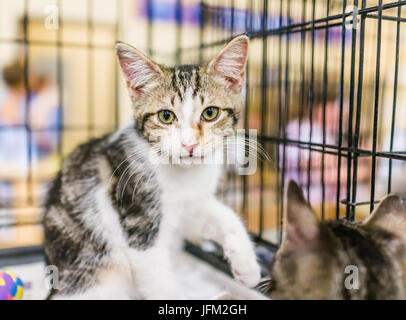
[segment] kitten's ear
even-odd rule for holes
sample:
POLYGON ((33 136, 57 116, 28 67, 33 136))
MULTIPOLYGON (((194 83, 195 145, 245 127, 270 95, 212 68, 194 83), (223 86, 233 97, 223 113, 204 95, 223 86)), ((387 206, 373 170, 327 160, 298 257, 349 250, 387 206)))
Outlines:
POLYGON ((389 195, 382 200, 378 206, 370 216, 363 224, 367 227, 378 227, 406 239, 405 229, 406 231, 406 201, 401 196, 397 195, 389 195))
POLYGON ((249 38, 244 35, 235 38, 209 63, 208 68, 211 73, 223 80, 227 87, 233 90, 238 90, 242 88, 244 81, 245 70, 248 53, 249 38))
POLYGON ((284 222, 284 245, 292 248, 300 249, 305 247, 313 240, 317 237, 319 229, 319 224, 315 215, 308 203, 306 201, 300 188, 294 181, 290 181, 287 190, 287 204, 284 222))
POLYGON ((129 45, 119 42, 116 45, 116 50, 120 65, 123 72, 132 98, 137 99, 145 92, 153 87, 157 84, 159 79, 163 74, 163 73, 160 67, 150 59, 142 53, 129 45))

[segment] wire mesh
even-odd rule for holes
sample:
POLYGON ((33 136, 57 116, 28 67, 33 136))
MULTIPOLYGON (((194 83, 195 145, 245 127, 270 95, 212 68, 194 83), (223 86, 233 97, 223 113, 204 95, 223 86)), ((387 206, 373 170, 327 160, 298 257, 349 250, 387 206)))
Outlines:
MULTIPOLYGON (((241 215, 255 241, 279 245, 282 238, 282 217, 285 205, 284 190, 289 179, 297 180, 321 219, 340 219, 360 220, 366 217, 385 193, 406 191, 402 176, 406 155, 405 91, 406 83, 400 71, 406 62, 404 15, 406 1, 287 0, 251 1, 236 0, 210 1, 110 1, 115 9, 114 20, 105 27, 96 21, 94 12, 99 4, 92 0, 84 1, 82 25, 77 26, 85 36, 78 39, 67 35, 76 25, 64 17, 64 10, 69 8, 68 1, 56 0, 59 25, 52 37, 35 38, 32 33, 34 19, 30 15, 31 0, 23 0, 22 5, 21 34, 15 38, 0 37, 0 45, 18 45, 23 74, 24 110, 23 122, 11 125, 1 120, 0 131, 21 130, 25 136, 25 173, 14 174, 6 162, 2 163, 1 178, 4 188, 17 179, 19 188, 11 198, 0 197, 2 217, 1 232, 39 223, 38 214, 15 218, 18 210, 40 211, 43 193, 38 193, 38 133, 48 133, 54 142, 52 146, 53 166, 47 166, 43 183, 47 183, 57 169, 63 157, 79 143, 119 127, 125 115, 122 84, 116 63, 111 74, 101 72, 100 55, 109 54, 109 61, 114 61, 114 41, 124 39, 132 30, 126 20, 128 8, 136 8, 146 24, 142 31, 145 40, 141 49, 161 63, 206 63, 222 46, 236 35, 246 33, 251 40, 244 92, 246 100, 239 126, 258 130, 258 139, 272 159, 258 162, 258 170, 254 175, 240 176, 230 171, 219 195, 241 215), (36 127, 32 122, 33 103, 31 81, 32 51, 38 47, 44 47, 55 51, 55 85, 57 92, 58 120, 48 127, 36 127), (99 121, 101 99, 105 98, 99 80, 109 76, 112 93, 107 107, 108 121, 99 121), (75 99, 69 98, 73 79, 77 80, 87 93, 80 102, 84 107, 78 110, 71 107, 75 99), (173 42, 170 55, 159 42, 168 35, 162 26, 162 21, 172 23, 173 42), (73 54, 80 55, 79 69, 72 70, 67 62, 73 54), (109 40, 100 41, 106 28, 109 40), (84 71, 68 77, 69 72, 84 71)), ((9 158, 9 162, 22 160, 9 158)))

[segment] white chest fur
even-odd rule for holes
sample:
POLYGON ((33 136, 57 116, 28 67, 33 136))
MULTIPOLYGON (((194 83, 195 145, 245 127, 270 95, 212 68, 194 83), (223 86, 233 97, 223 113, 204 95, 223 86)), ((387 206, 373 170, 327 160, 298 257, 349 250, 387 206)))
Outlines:
POLYGON ((192 200, 201 197, 209 196, 214 194, 221 174, 221 165, 203 165, 185 166, 163 165, 158 168, 158 180, 164 194, 173 197, 179 198, 179 200, 192 200))
POLYGON ((157 173, 158 182, 162 191, 161 197, 162 205, 162 212, 163 216, 160 231, 160 235, 164 238, 170 237, 174 234, 174 230, 178 230, 181 224, 185 214, 190 215, 203 203, 214 196, 221 173, 222 167, 217 165, 204 165, 185 167, 164 165, 158 168, 157 173))

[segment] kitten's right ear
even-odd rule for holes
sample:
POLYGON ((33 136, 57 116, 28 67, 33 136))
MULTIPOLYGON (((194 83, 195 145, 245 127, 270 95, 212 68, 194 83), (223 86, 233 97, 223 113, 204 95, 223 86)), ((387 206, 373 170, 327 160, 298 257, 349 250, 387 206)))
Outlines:
POLYGON ((292 248, 301 249, 307 246, 309 242, 313 240, 317 237, 319 229, 319 225, 316 217, 310 206, 306 201, 300 188, 294 181, 290 181, 287 190, 287 204, 284 222, 284 245, 292 248))
POLYGON ((129 45, 119 42, 116 45, 116 51, 119 61, 122 70, 126 79, 127 86, 129 89, 131 97, 137 100, 143 93, 152 88, 157 84, 159 79, 163 74, 161 68, 155 63, 141 52, 129 45))
POLYGON ((220 79, 229 88, 233 90, 241 90, 244 82, 244 77, 248 54, 249 38, 244 35, 240 35, 229 42, 225 47, 208 65, 210 72, 220 79))
POLYGON ((405 235, 406 225, 406 200, 399 195, 389 195, 382 200, 378 206, 374 211, 364 223, 365 227, 377 227, 392 233, 402 238, 406 239, 406 233, 405 235))

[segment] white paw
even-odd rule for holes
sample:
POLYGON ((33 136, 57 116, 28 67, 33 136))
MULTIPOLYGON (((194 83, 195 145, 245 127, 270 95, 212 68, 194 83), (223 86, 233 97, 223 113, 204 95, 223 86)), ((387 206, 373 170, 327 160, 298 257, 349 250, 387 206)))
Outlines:
POLYGON ((229 259, 231 266, 232 272, 236 280, 248 287, 252 288, 256 286, 260 281, 261 277, 260 271, 260 267, 256 260, 256 256, 253 248, 251 244, 248 239, 240 236, 240 238, 234 235, 227 238, 224 244, 224 248, 225 256, 229 259))
POLYGON ((254 287, 260 282, 261 276, 260 272, 260 268, 258 264, 255 260, 251 261, 245 260, 245 263, 240 263, 242 264, 236 265, 232 264, 232 271, 235 278, 237 280, 244 285, 250 288, 254 287))

